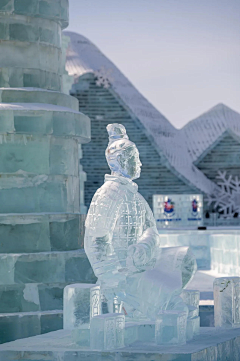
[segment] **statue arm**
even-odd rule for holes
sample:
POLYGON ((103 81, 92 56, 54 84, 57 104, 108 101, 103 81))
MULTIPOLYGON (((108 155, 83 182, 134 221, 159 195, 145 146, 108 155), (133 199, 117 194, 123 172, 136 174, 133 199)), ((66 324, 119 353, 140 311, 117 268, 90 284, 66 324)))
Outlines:
POLYGON ((144 231, 138 242, 139 243, 146 245, 147 247, 153 251, 157 248, 161 247, 160 246, 160 238, 159 233, 156 226, 156 222, 153 215, 152 211, 149 206, 145 200, 144 198, 146 213, 145 218, 145 222, 144 231))
MULTIPOLYGON (((155 220, 152 212, 147 202, 142 198, 145 205, 146 214, 145 215, 145 220, 144 231, 140 238, 139 237, 137 245, 130 246, 129 253, 130 258, 132 258, 133 263, 135 267, 142 269, 142 267, 153 264, 151 262, 155 262, 156 256, 160 247, 160 238, 159 233, 157 229, 155 220)), ((131 261, 128 262, 131 263, 131 261)))
POLYGON ((108 281, 106 280, 117 282, 121 281, 125 277, 118 271, 122 268, 120 264, 112 242, 113 233, 118 217, 119 211, 122 201, 121 197, 119 195, 118 189, 114 188, 116 183, 111 186, 106 187, 105 185, 99 189, 93 198, 86 221, 86 228, 84 242, 84 247, 95 274, 99 279, 101 281, 108 281))

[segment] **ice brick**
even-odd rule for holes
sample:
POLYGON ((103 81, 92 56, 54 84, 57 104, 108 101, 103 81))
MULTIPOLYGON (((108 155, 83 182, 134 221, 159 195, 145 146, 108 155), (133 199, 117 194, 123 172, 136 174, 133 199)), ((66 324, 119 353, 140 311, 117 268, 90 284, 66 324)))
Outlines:
POLYGON ((196 308, 199 308, 200 292, 201 291, 193 290, 183 290, 182 294, 181 296, 184 302, 188 305, 192 306, 196 308))
POLYGON ((188 306, 189 311, 187 321, 186 340, 191 340, 195 335, 199 334, 200 325, 199 308, 200 292, 196 290, 183 290, 182 294, 181 296, 183 300, 188 306))
POLYGON ((0 70, 0 87, 33 87, 61 91, 61 76, 58 74, 52 72, 44 71, 40 69, 13 68, 9 66, 7 67, 2 67, 0 70))
POLYGON ((117 313, 112 314, 108 313, 110 314, 106 314, 94 317, 91 319, 90 328, 90 341, 91 349, 102 350, 110 350, 124 347, 124 338, 125 320, 125 316, 122 314, 115 314, 117 313))
POLYGON ((188 305, 189 309, 189 313, 188 318, 192 318, 198 316, 199 316, 199 305, 200 295, 200 291, 194 290, 183 290, 181 297, 186 304, 188 305))
POLYGON ((192 318, 188 318, 187 321, 186 338, 187 341, 191 340, 194 336, 199 334, 200 330, 200 317, 199 316, 192 318))
POLYGON ((101 303, 100 294, 100 287, 93 284, 73 284, 65 287, 64 292, 64 329, 85 328, 89 328, 91 318, 100 314, 101 303))
POLYGON ((151 323, 152 322, 142 323, 138 322, 134 323, 130 322, 125 323, 125 346, 129 345, 136 341, 145 342, 154 342, 155 336, 155 324, 151 323))
POLYGON ((54 310, 56 311, 36 312, 13 313, 11 314, 0 314, 0 343, 9 342, 21 338, 25 338, 57 330, 62 329, 63 322, 62 311, 60 310, 54 310))
MULTIPOLYGON (((78 141, 72 138, 66 139, 51 136, 33 135, 30 137, 23 134, 12 134, 1 137, 0 150, 1 155, 0 162, 0 173, 3 174, 15 173, 20 171, 35 174, 69 175, 78 176, 78 164, 79 160, 78 153, 78 141), (8 157, 12 157, 10 163, 8 157)), ((30 129, 34 134, 34 124, 40 123, 42 126, 36 126, 35 130, 40 132, 44 130, 41 116, 35 116, 31 117, 33 118, 20 116, 15 118, 15 124, 18 120, 22 130, 24 131, 24 127, 30 129)), ((49 122, 49 128, 52 128, 50 120, 49 122)))
POLYGON ((175 344, 175 345, 180 344, 186 344, 186 337, 187 317, 187 313, 179 311, 174 311, 163 311, 159 314, 155 324, 155 340, 158 345, 175 344))
POLYGON ((50 252, 42 253, 16 254, 0 254, 0 285, 7 285, 19 283, 65 283, 82 282, 80 283, 89 282, 96 282, 96 278, 94 275, 88 260, 84 252, 80 251, 71 251, 67 252, 50 252))
POLYGON ((0 237, 1 241, 0 246, 0 253, 24 253, 56 251, 68 251, 83 248, 84 228, 85 215, 73 214, 67 214, 36 215, 32 214, 30 215, 0 215, 0 237))
POLYGON ((0 101, 3 103, 14 103, 17 98, 19 103, 34 103, 37 97, 38 103, 41 103, 57 105, 73 109, 73 110, 78 111, 79 107, 77 99, 71 96, 54 91, 50 91, 42 89, 36 88, 0 88, 0 101))
POLYGON ((89 328, 83 329, 78 329, 78 328, 71 330, 71 337, 74 343, 75 343, 79 346, 86 347, 90 347, 90 326, 89 328))
POLYGON ((226 328, 236 327, 240 327, 240 277, 223 277, 221 278, 216 278, 214 281, 214 313, 215 327, 226 328))
POLYGON ((64 213, 62 212, 74 213, 79 211, 79 178, 74 176, 56 175, 30 175, 25 173, 19 174, 2 174, 0 180, 0 186, 1 190, 0 197, 0 213, 28 213, 55 212, 64 213))

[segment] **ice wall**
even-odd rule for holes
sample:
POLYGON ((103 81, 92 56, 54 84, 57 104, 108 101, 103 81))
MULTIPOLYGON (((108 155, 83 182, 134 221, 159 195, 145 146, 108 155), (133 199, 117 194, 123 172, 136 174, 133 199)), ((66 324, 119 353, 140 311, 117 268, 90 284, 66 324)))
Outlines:
POLYGON ((0 343, 57 329, 62 326, 62 293, 65 285, 72 282, 94 282, 95 280, 85 255, 81 249, 83 245, 83 218, 80 212, 85 209, 82 199, 84 179, 79 163, 81 144, 90 142, 90 118, 78 112, 78 100, 61 92, 63 88, 62 30, 68 26, 68 0, 0 0, 0 182, 0 294, 1 298, 0 309, 0 343))

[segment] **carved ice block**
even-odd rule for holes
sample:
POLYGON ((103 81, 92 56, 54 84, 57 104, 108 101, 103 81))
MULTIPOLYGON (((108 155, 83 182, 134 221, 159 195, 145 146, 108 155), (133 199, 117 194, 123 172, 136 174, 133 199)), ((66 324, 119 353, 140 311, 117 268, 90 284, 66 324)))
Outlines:
POLYGON ((76 328, 71 331, 71 337, 72 341, 78 345, 79 346, 85 347, 89 347, 90 345, 90 328, 86 329, 78 329, 76 328))
POLYGON ((240 277, 224 277, 220 278, 216 278, 214 281, 214 313, 215 327, 224 328, 240 327, 240 277))
POLYGON ((125 325, 125 346, 129 345, 136 341, 145 342, 154 342, 155 336, 155 325, 154 323, 145 321, 147 322, 142 323, 138 322, 127 322, 125 325))
POLYGON ((183 290, 181 297, 186 304, 195 308, 197 308, 198 312, 197 316, 199 313, 199 307, 200 295, 200 291, 194 290, 183 290))
POLYGON ((91 318, 100 314, 100 286, 92 284, 72 284, 65 287, 64 292, 64 329, 76 329, 74 328, 82 329, 86 329, 90 327, 90 320, 91 318))
POLYGON ((186 336, 187 316, 186 312, 170 310, 168 311, 163 311, 159 313, 155 325, 155 341, 158 345, 175 344, 175 345, 180 344, 186 344, 186 336))
POLYGON ((108 313, 110 314, 106 314, 94 317, 91 319, 90 328, 90 343, 91 349, 98 350, 110 350, 124 347, 124 338, 125 320, 125 316, 122 314, 112 313, 108 313))
POLYGON ((186 338, 187 341, 191 340, 194 336, 199 334, 200 330, 200 317, 199 316, 192 318, 188 318, 187 321, 186 338))
POLYGON ((187 340, 191 340, 195 335, 199 334, 200 328, 199 306, 200 294, 200 292, 196 290, 183 290, 181 297, 183 300, 188 306, 189 312, 187 320, 187 324, 186 337, 187 340))

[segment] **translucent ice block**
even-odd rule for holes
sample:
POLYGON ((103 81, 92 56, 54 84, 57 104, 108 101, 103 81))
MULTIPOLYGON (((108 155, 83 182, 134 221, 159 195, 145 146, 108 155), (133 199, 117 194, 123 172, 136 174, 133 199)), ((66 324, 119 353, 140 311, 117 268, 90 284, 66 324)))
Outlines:
POLYGON ((33 213, 52 212, 61 213, 65 212, 72 213, 79 211, 79 178, 74 176, 56 175, 33 175, 25 172, 14 174, 2 174, 0 180, 0 213, 33 213))
POLYGON ((20 15, 24 15, 30 17, 30 19, 33 17, 40 17, 42 21, 44 19, 48 19, 57 22, 61 24, 62 29, 68 25, 68 3, 66 0, 54 1, 37 0, 31 1, 19 1, 5 0, 0 2, 0 13, 8 12, 11 15, 15 14, 20 15))
POLYGON ((187 312, 176 311, 170 310, 172 311, 163 311, 159 314, 155 324, 155 341, 158 345, 175 344, 186 344, 186 336, 187 316, 187 312))
POLYGON ((96 282, 96 278, 94 275, 88 260, 84 252, 80 251, 71 251, 67 252, 49 252, 17 254, 0 254, 0 285, 6 285, 24 283, 71 283, 76 282, 83 283, 85 282, 92 283, 96 282))
POLYGON ((123 314, 119 314, 115 313, 113 314, 108 313, 110 314, 106 314, 94 317, 91 319, 90 328, 90 341, 91 349, 102 350, 110 350, 124 347, 124 337, 125 321, 125 317, 123 314))
POLYGON ((191 340, 194 336, 199 334, 200 330, 200 318, 198 315, 197 317, 189 318, 187 320, 186 338, 187 341, 191 340))
POLYGON ((37 102, 40 103, 50 104, 57 105, 63 107, 71 108, 73 110, 78 111, 79 107, 77 99, 73 97, 59 92, 46 90, 37 88, 0 88, 0 101, 3 103, 14 103, 17 98, 18 103, 35 103, 37 98, 37 102))
POLYGON ((80 328, 85 329, 89 328, 91 318, 100 314, 100 287, 93 284, 73 284, 65 287, 64 292, 64 329, 69 329, 80 328))
POLYGON ((155 326, 156 325, 151 322, 146 322, 142 323, 138 322, 127 322, 125 326, 125 346, 129 345, 136 341, 145 342, 154 342, 155 336, 155 326))
POLYGON ((224 277, 222 278, 216 278, 214 281, 214 313, 215 327, 227 328, 236 327, 240 327, 240 277, 224 277))
POLYGON ((181 297, 186 304, 193 307, 198 309, 199 311, 199 309, 200 291, 194 290, 183 290, 181 297))
POLYGON ((200 292, 196 290, 183 290, 182 294, 181 296, 183 300, 188 306, 189 311, 187 321, 186 340, 191 340, 195 335, 199 334, 200 328, 199 306, 200 294, 200 292))
POLYGON ((90 347, 90 328, 82 329, 81 329, 76 328, 71 331, 71 337, 72 341, 78 345, 79 346, 86 347, 90 347))

